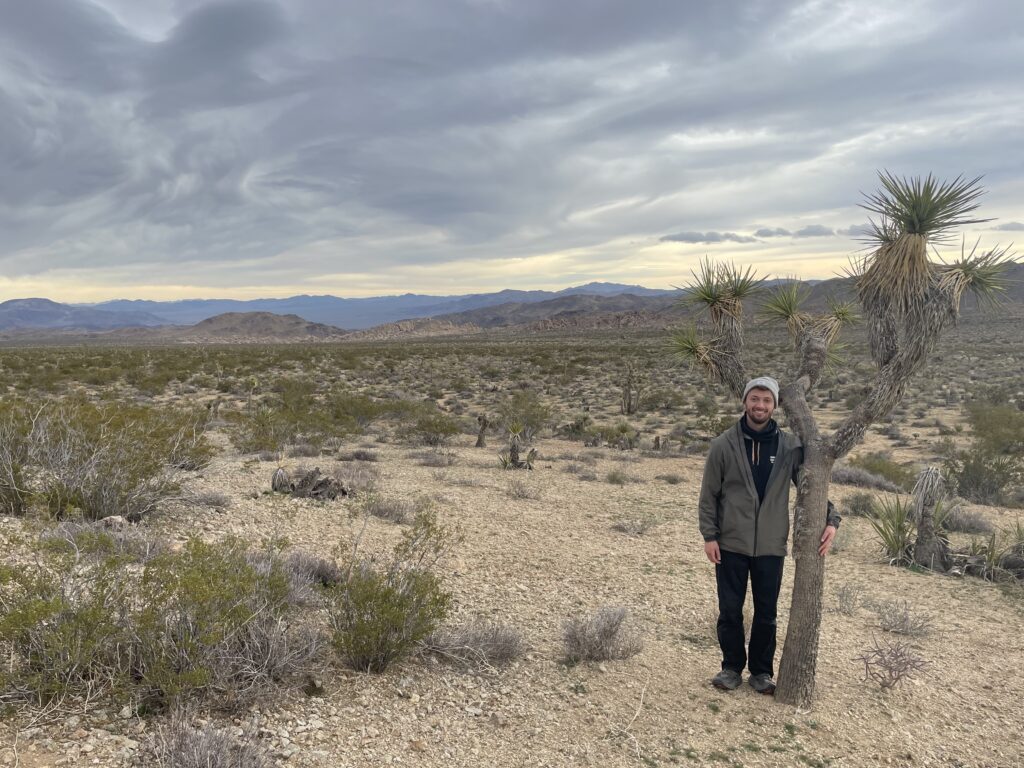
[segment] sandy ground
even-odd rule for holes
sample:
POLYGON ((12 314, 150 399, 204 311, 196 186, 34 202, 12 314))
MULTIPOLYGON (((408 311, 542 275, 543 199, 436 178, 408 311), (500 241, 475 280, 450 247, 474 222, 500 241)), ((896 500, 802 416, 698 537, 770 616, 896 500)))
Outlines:
MULTIPOLYGON (((1024 723, 1024 601, 986 582, 895 569, 880 562, 871 528, 864 519, 847 518, 847 546, 829 559, 815 705, 808 711, 794 710, 748 689, 723 694, 707 684, 721 662, 714 635, 715 597, 713 570, 704 557, 695 521, 702 457, 643 458, 558 440, 540 441, 541 460, 533 472, 502 472, 495 458, 499 448, 475 449, 467 436, 451 449, 456 463, 442 470, 419 465, 408 446, 376 444, 379 492, 403 496, 422 494, 433 499, 443 521, 461 526, 466 540, 441 568, 457 600, 457 618, 479 616, 519 627, 531 647, 529 654, 506 669, 466 671, 428 661, 410 660, 380 676, 357 675, 335 667, 325 673, 326 697, 309 699, 299 693, 275 698, 235 724, 258 723, 264 741, 283 765, 325 768, 352 766, 633 766, 637 765, 1014 767, 1023 765, 1024 723), (873 610, 862 606, 853 617, 835 612, 835 588, 857 583, 867 601, 903 600, 933 619, 932 633, 912 641, 929 670, 902 688, 887 692, 863 680, 863 665, 854 659, 883 633, 873 610), (626 605, 645 648, 633 659, 568 667, 561 660, 561 631, 566 617, 607 605, 626 605), (615 521, 651 515, 659 522, 639 537, 613 530, 615 521), (564 471, 576 454, 594 457, 592 481, 564 471), (513 477, 525 480, 535 498, 513 498, 508 491, 513 477), (616 468, 635 479, 620 487, 604 480, 616 468), (681 477, 676 485, 655 478, 668 473, 681 477)), ((237 534, 257 542, 271 535, 286 535, 293 546, 329 556, 347 548, 362 521, 349 518, 350 500, 326 504, 264 495, 274 466, 226 452, 188 482, 195 490, 229 492, 233 503, 225 510, 172 508, 149 523, 175 536, 237 534)), ((19 726, 17 758, 23 766, 130 764, 147 724, 95 710, 75 722, 33 724, 8 719, 0 731, 0 765, 12 765, 14 727, 19 726)), ((365 543, 381 547, 397 539, 399 526, 373 519, 365 543)), ((792 560, 787 562, 779 628, 780 654, 793 574, 792 560)), ((998 524, 1012 523, 1014 512, 979 507, 998 524)), ((0 520, 0 540, 11 537, 21 523, 0 520)), ((334 468, 334 459, 285 461, 334 468)), ((835 486, 832 497, 838 502, 857 489, 835 486)))

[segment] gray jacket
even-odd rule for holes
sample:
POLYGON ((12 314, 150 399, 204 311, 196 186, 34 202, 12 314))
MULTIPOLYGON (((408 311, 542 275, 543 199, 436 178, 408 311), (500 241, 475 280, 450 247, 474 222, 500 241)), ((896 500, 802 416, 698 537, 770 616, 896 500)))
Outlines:
MULTIPOLYGON (((705 541, 717 540, 723 550, 749 556, 767 555, 786 556, 790 526, 789 497, 791 482, 796 484, 803 460, 802 444, 796 436, 780 430, 778 448, 763 499, 759 501, 745 446, 741 427, 739 422, 711 441, 704 472, 698 509, 700 531, 705 541)), ((830 502, 828 524, 838 526, 839 518, 830 502)))

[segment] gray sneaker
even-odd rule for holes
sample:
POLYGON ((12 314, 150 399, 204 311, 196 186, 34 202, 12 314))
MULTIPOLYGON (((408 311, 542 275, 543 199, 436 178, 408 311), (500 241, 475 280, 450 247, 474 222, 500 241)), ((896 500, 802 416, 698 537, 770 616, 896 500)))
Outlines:
POLYGON ((750 686, 759 693, 767 695, 773 695, 777 685, 770 675, 765 673, 750 676, 748 680, 750 686))
POLYGON ((712 678, 711 682, 713 686, 719 689, 729 691, 737 689, 742 684, 742 675, 738 672, 728 668, 722 670, 712 678))

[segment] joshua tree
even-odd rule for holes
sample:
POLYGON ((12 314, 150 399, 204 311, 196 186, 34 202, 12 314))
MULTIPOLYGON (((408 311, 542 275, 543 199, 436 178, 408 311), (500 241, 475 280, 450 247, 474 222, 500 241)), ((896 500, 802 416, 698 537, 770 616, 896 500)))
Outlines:
MULTIPOLYGON (((825 560, 816 553, 824 526, 831 467, 860 441, 869 425, 887 415, 902 399, 907 384, 929 356, 942 331, 956 322, 961 298, 969 289, 981 299, 996 301, 1004 287, 1001 276, 1011 258, 1005 249, 965 253, 950 263, 935 263, 928 259, 928 247, 947 242, 954 228, 984 220, 971 218, 981 192, 978 179, 941 182, 932 177, 907 179, 881 172, 881 190, 866 197, 861 206, 874 215, 865 256, 855 261, 851 274, 866 321, 871 356, 877 369, 864 400, 829 435, 820 429, 806 399, 833 356, 831 348, 841 328, 855 319, 853 305, 830 302, 827 313, 815 316, 802 309, 805 296, 793 282, 779 289, 762 304, 765 315, 786 325, 795 343, 795 372, 780 386, 780 405, 804 446, 804 467, 797 491, 793 544, 795 567, 792 606, 780 668, 776 698, 785 703, 806 707, 813 698, 821 616, 825 560)), ((675 332, 671 342, 678 356, 699 365, 739 397, 749 374, 743 358, 743 301, 758 293, 761 284, 751 270, 704 262, 695 275, 684 301, 705 308, 712 331, 708 336, 693 328, 675 332)))
POLYGON ((952 564, 949 542, 936 531, 936 515, 945 499, 945 486, 943 477, 936 467, 927 467, 919 475, 913 491, 914 505, 914 514, 917 526, 917 536, 913 550, 914 562, 924 567, 943 572, 948 571, 952 564))

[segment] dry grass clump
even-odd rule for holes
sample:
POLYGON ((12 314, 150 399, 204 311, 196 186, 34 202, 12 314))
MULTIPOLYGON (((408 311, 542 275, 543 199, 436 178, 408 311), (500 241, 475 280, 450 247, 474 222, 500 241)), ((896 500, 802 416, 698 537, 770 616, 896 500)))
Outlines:
POLYGON ((141 527, 102 521, 84 522, 65 521, 52 528, 44 530, 39 537, 44 549, 73 554, 76 560, 83 558, 95 560, 115 556, 137 563, 145 563, 169 550, 169 542, 141 527))
POLYGON ((360 506, 363 511, 370 515, 386 521, 400 524, 409 522, 419 513, 426 510, 429 506, 429 501, 421 498, 405 498, 389 497, 372 494, 365 498, 360 506))
POLYGON ((226 731, 218 729, 209 724, 198 727, 191 726, 179 718, 175 718, 169 725, 156 731, 149 744, 147 765, 157 768, 271 768, 273 762, 255 743, 238 741, 226 731))
POLYGON ((670 485, 677 485, 681 483, 683 479, 680 475, 673 473, 657 475, 654 479, 660 480, 670 485))
POLYGON ((192 494, 188 499, 193 505, 222 510, 230 507, 232 502, 231 498, 228 494, 217 491, 206 491, 192 494))
POLYGON ((464 665, 474 665, 495 666, 509 663, 521 657, 526 651, 526 646, 521 633, 518 629, 504 624, 475 621, 452 627, 444 627, 437 630, 424 640, 422 647, 425 653, 438 656, 445 660, 464 665))
POLYGON ((287 569, 309 583, 325 587, 331 587, 341 582, 344 574, 335 562, 301 550, 294 550, 289 553, 285 561, 287 569))
POLYGON ((831 483, 881 490, 888 492, 898 492, 899 488, 890 480, 878 474, 863 468, 847 465, 839 465, 834 468, 831 477, 831 483))
POLYGON ((332 473, 333 478, 340 483, 351 492, 358 494, 372 492, 376 486, 379 475, 377 468, 363 463, 352 462, 339 465, 332 473))
POLYGON ((874 608, 878 616, 880 627, 885 631, 895 634, 917 637, 925 636, 931 632, 932 617, 915 612, 906 600, 898 600, 876 604, 874 608))
POLYGON ((657 525, 659 521, 654 517, 650 515, 643 515, 635 517, 627 518, 616 521, 612 526, 613 530, 631 535, 638 536, 645 534, 657 525))
POLYGON ((456 453, 450 450, 434 449, 436 450, 418 451, 410 453, 408 457, 416 459, 418 464, 422 466, 437 468, 444 468, 452 466, 457 463, 458 457, 456 453))
POLYGON ((863 602, 863 591, 860 585, 852 583, 843 583, 837 587, 835 591, 836 605, 834 611, 846 616, 854 616, 863 602))
POLYGON ((641 651, 643 646, 642 640, 624 626, 629 613, 625 607, 606 607, 601 608, 591 617, 572 617, 565 621, 563 633, 564 652, 567 662, 574 664, 584 661, 599 661, 623 659, 629 658, 641 651))
POLYGON ((520 500, 538 500, 541 496, 541 492, 537 485, 520 477, 514 477, 509 480, 507 487, 507 494, 512 498, 520 500))
POLYGON ((990 535, 994 530, 994 526, 984 515, 968 509, 960 504, 953 504, 946 509, 941 520, 941 526, 945 531, 971 534, 990 535))
POLYGON ((610 484, 622 486, 628 483, 637 483, 641 482, 639 477, 629 474, 621 470, 615 469, 608 472, 605 477, 606 482, 610 484))

